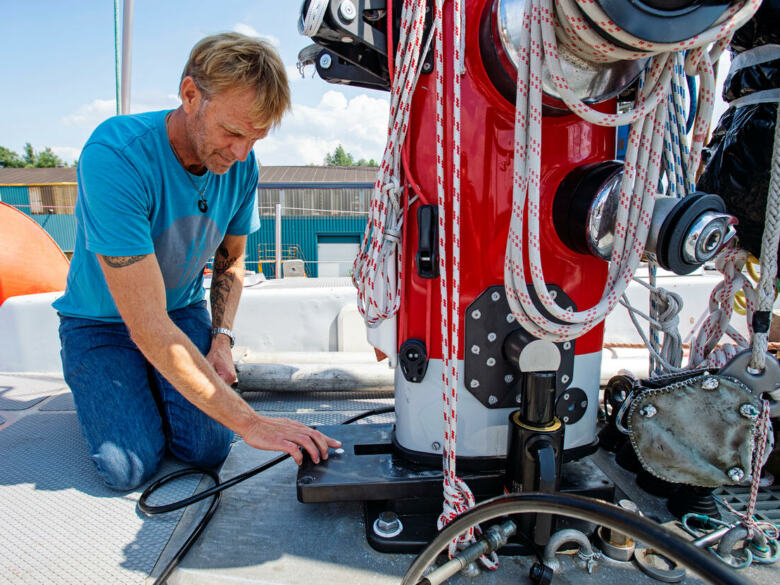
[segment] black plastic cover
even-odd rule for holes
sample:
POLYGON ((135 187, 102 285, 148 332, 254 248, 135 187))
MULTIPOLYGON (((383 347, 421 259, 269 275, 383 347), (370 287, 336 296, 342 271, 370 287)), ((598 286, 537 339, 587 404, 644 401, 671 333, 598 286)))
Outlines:
POLYGON ((751 20, 735 32, 730 45, 732 51, 741 52, 757 46, 768 44, 780 44, 780 0, 763 0, 762 5, 751 20))
POLYGON ((777 115, 777 104, 763 103, 728 109, 721 118, 706 151, 708 159, 707 165, 697 185, 698 190, 719 194, 726 205, 727 212, 735 216, 739 222, 736 228, 740 246, 756 256, 760 256, 773 147, 774 126, 777 115))

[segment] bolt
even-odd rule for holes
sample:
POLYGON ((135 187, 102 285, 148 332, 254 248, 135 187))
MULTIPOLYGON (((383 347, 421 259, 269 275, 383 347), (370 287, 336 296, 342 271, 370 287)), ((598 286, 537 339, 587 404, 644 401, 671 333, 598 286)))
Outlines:
POLYGON ((504 380, 506 384, 508 384, 512 383, 514 379, 513 375, 509 374, 504 376, 504 380))
POLYGON ((753 420, 757 419, 759 415, 759 411, 752 405, 747 403, 740 406, 740 414, 745 417, 753 420))
POLYGON ((321 68, 324 69, 328 69, 332 66, 332 61, 331 57, 328 53, 324 53, 320 56, 319 63, 321 68))
POLYGON ((441 449, 441 446, 439 442, 434 441, 431 446, 431 448, 435 451, 437 451, 441 449))
POLYGON ((497 336, 494 332, 490 332, 487 337, 488 339, 488 341, 492 342, 496 340, 497 336))
POLYGON ((522 396, 521 394, 517 394, 515 399, 517 403, 521 403, 522 401, 522 396))
POLYGON ((555 299, 557 296, 557 291, 555 290, 550 290, 549 292, 549 296, 553 299, 555 299))
POLYGON ((569 422, 569 418, 570 417, 566 416, 563 419, 564 424, 569 422))
POLYGON ((703 389, 708 390, 713 390, 719 387, 719 380, 714 377, 707 377, 703 379, 703 380, 701 385, 703 389))
POLYGON ((422 67, 422 71, 425 73, 429 73, 432 71, 433 67, 431 63, 427 61, 423 63, 422 67))
POLYGON ((641 415, 647 418, 651 418, 657 414, 657 409, 652 405, 649 404, 641 408, 640 413, 641 415))
POLYGON ((500 293, 496 291, 491 294, 491 298, 493 301, 497 301, 500 300, 500 293))
POLYGON ((339 13, 342 19, 348 22, 350 22, 355 19, 356 15, 356 10, 355 6, 351 0, 344 0, 339 7, 339 13))
POLYGON ((385 538, 391 538, 397 536, 403 529, 401 522, 396 513, 391 511, 384 511, 376 518, 373 528, 376 535, 385 538))
POLYGON ((570 377, 567 375, 563 375, 561 378, 561 382, 564 384, 566 384, 570 381, 570 377))
POLYGON ((580 404, 581 408, 585 409, 586 407, 587 409, 587 400, 582 400, 580 404))
POLYGON ((474 310, 471 315, 473 319, 480 319, 481 315, 481 312, 478 310, 474 310))
POLYGON ((473 345, 471 348, 471 352, 475 355, 479 355, 480 351, 480 347, 477 345, 473 345))
POLYGON ((728 470, 727 474, 729 478, 730 478, 732 482, 737 483, 741 482, 745 476, 745 472, 739 467, 735 467, 728 470))
POLYGON ((486 361, 487 366, 492 367, 496 364, 496 362, 495 358, 491 357, 486 361))
POLYGON ((489 395, 488 401, 490 405, 494 405, 498 402, 498 398, 496 396, 492 395, 490 397, 489 395))
POLYGON ((480 385, 479 381, 476 379, 472 379, 470 382, 470 387, 473 389, 478 388, 480 385))
POLYGON ((568 341, 563 344, 563 349, 565 350, 569 350, 571 347, 571 342, 568 341))
POLYGON ((471 561, 459 572, 463 575, 470 578, 477 578, 480 574, 480 569, 476 562, 471 561))
POLYGON ((570 397, 570 395, 569 393, 565 393, 563 396, 563 399, 566 401, 568 401, 570 397))
POLYGON ((514 315, 512 313, 508 313, 506 317, 506 321, 509 323, 513 322, 515 319, 514 315))

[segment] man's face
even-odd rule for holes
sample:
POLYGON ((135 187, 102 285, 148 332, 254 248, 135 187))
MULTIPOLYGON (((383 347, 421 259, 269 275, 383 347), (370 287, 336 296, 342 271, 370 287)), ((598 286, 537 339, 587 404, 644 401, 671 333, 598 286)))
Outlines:
POLYGON ((268 133, 268 127, 259 126, 249 117, 256 94, 252 89, 231 89, 201 101, 197 111, 187 119, 187 129, 192 148, 203 165, 215 174, 225 174, 236 160, 245 161, 255 142, 265 137, 268 133))

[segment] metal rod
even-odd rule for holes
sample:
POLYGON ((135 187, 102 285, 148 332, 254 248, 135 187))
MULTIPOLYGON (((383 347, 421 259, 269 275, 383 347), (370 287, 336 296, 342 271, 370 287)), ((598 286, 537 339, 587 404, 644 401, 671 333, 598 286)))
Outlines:
POLYGON ((121 114, 130 114, 132 56, 133 13, 134 0, 124 0, 123 24, 122 33, 122 68, 121 91, 121 114))
POLYGON ((282 208, 281 204, 276 204, 275 209, 275 278, 282 278, 281 257, 282 224, 282 208))

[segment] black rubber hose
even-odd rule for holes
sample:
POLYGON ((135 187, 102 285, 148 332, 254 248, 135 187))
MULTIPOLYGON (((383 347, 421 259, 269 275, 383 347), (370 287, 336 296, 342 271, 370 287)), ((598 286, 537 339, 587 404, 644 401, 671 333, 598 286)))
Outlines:
MULTIPOLYGON (((203 517, 185 542, 175 554, 152 585, 163 585, 172 572, 197 540, 216 511, 219 505, 222 491, 273 467, 290 457, 286 452, 263 464, 220 483, 217 472, 199 468, 188 468, 175 471, 159 479, 146 488, 138 501, 137 508, 145 515, 150 516, 175 511, 210 497, 214 498, 203 517), (148 498, 158 489, 164 485, 178 478, 195 474, 207 475, 216 483, 212 487, 187 498, 166 504, 158 505, 148 505, 148 498)), ((375 409, 363 412, 344 420, 339 424, 346 425, 371 416, 394 412, 394 406, 375 409)))
POLYGON ((576 518, 611 528, 638 540, 681 565, 685 566, 713 585, 752 585, 734 571, 706 552, 693 546, 687 541, 665 530, 657 524, 616 506, 585 497, 555 493, 529 493, 502 496, 486 501, 460 516, 447 526, 413 562, 403 579, 402 585, 417 585, 427 568, 452 540, 472 526, 502 516, 526 513, 544 513, 576 518))

